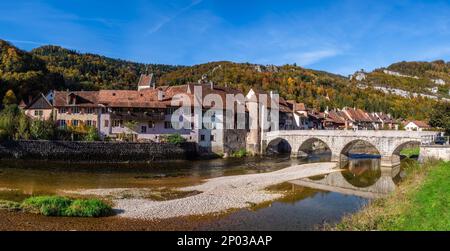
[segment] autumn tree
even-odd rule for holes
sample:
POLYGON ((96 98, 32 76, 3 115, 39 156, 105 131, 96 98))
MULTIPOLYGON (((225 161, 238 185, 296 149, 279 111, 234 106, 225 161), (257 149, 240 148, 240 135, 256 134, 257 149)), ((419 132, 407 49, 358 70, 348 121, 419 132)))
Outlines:
POLYGON ((3 99, 3 105, 6 106, 10 105, 15 104, 17 103, 17 99, 16 96, 12 90, 11 89, 7 91, 3 99))

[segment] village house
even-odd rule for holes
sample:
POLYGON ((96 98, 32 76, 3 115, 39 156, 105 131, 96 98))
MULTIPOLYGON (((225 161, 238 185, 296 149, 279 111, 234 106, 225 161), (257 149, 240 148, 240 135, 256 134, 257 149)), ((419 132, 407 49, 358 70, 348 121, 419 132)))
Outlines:
POLYGON ((43 93, 39 93, 35 98, 29 98, 29 102, 25 102, 23 99, 19 104, 19 108, 21 108, 29 118, 39 120, 46 120, 50 119, 52 115, 53 107, 51 101, 52 100, 49 100, 50 95, 45 96, 43 93))
POLYGON ((405 130, 410 131, 420 131, 432 129, 431 128, 425 121, 421 121, 415 120, 413 121, 407 121, 403 122, 405 130))

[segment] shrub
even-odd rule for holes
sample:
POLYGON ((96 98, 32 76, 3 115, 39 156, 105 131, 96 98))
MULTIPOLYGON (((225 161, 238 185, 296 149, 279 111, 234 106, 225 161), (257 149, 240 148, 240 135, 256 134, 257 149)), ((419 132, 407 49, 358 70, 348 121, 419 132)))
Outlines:
POLYGON ((246 157, 248 154, 247 150, 243 148, 237 151, 232 153, 231 156, 231 157, 235 158, 239 158, 246 157))
POLYGON ((52 121, 33 120, 31 123, 30 128, 30 132, 31 136, 35 139, 39 139, 48 140, 54 137, 55 131, 54 125, 52 121))
POLYGON ((87 200, 74 200, 70 206, 65 210, 65 214, 66 216, 77 217, 97 217, 110 215, 112 214, 112 210, 110 206, 101 201, 97 199, 91 199, 87 200))
POLYGON ((99 141, 100 139, 100 137, 98 133, 96 128, 94 127, 89 127, 87 131, 87 133, 84 138, 85 141, 99 141))
POLYGON ((31 197, 23 201, 22 208, 27 211, 35 213, 40 213, 46 216, 63 216, 66 208, 71 204, 71 200, 67 198, 58 196, 39 196, 35 197, 31 197))
POLYGON ((186 140, 186 139, 179 134, 170 134, 172 135, 168 135, 165 139, 166 142, 174 144, 181 144, 187 141, 186 140))
POLYGON ((80 217, 94 217, 107 216, 112 214, 112 208, 108 205, 100 200, 96 199, 72 199, 64 197, 58 196, 37 196, 26 199, 22 202, 21 207, 26 211, 34 213, 38 213, 42 214, 46 216, 57 216, 80 217))

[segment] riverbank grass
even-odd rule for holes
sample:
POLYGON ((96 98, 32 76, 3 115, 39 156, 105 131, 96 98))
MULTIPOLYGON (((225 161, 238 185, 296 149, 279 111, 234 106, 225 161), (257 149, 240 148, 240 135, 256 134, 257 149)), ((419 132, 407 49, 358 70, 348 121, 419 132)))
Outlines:
POLYGON ((331 229, 336 230, 386 230, 391 231, 404 230, 408 231, 423 230, 450 230, 450 211, 448 207, 450 204, 450 162, 436 162, 420 165, 416 163, 407 168, 408 173, 406 180, 402 182, 397 190, 391 195, 386 198, 376 200, 356 214, 344 217, 342 221, 331 229))
POLYGON ((418 156, 420 153, 420 147, 414 147, 412 148, 406 148, 401 151, 400 154, 405 156, 409 158, 411 158, 413 156, 418 156))
POLYGON ((12 211, 20 211, 41 214, 47 216, 85 217, 99 217, 112 215, 113 211, 109 205, 98 199, 75 199, 59 196, 36 196, 25 199, 22 203, 4 200, 0 200, 0 209, 4 209, 12 211))

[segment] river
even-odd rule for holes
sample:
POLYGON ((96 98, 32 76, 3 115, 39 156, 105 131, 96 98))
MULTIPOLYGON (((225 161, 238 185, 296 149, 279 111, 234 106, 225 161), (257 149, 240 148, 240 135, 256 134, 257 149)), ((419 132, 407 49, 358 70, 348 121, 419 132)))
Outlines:
MULTIPOLYGON (((48 229, 86 229, 80 226, 92 225, 91 229, 101 229, 114 221, 112 229, 137 229, 204 230, 316 230, 324 223, 334 223, 340 220, 343 215, 353 213, 369 202, 372 194, 377 192, 372 189, 383 176, 379 164, 379 158, 365 157, 363 158, 351 158, 345 167, 346 171, 333 174, 339 177, 313 177, 303 181, 303 185, 285 183, 268 188, 269 190, 284 191, 286 196, 282 199, 245 209, 234 210, 220 215, 196 216, 157 222, 142 222, 124 219, 117 216, 95 219, 48 219, 44 216, 31 216, 27 221, 33 220, 50 224, 48 229), (322 187, 330 178, 334 181, 343 180, 347 186, 345 191, 332 191, 336 183, 322 187), (316 188, 319 182, 322 189, 316 188), (362 190, 361 194, 352 194, 362 190), (352 185, 347 193, 349 184, 352 185), (129 226, 133 221, 134 227, 129 226)), ((327 155, 312 155, 306 159, 297 159, 281 156, 275 157, 186 161, 171 161, 146 164, 110 164, 54 163, 35 161, 0 161, 0 199, 20 201, 29 196, 43 194, 65 194, 64 191, 73 190, 108 188, 144 188, 158 191, 200 184, 204 179, 223 176, 268 172, 278 170, 296 164, 327 161, 327 155)), ((164 200, 172 199, 188 195, 159 192, 157 199, 164 200)), ((396 177, 387 177, 397 183, 400 174, 396 177)), ((22 218, 16 212, 8 216, 22 218)))

